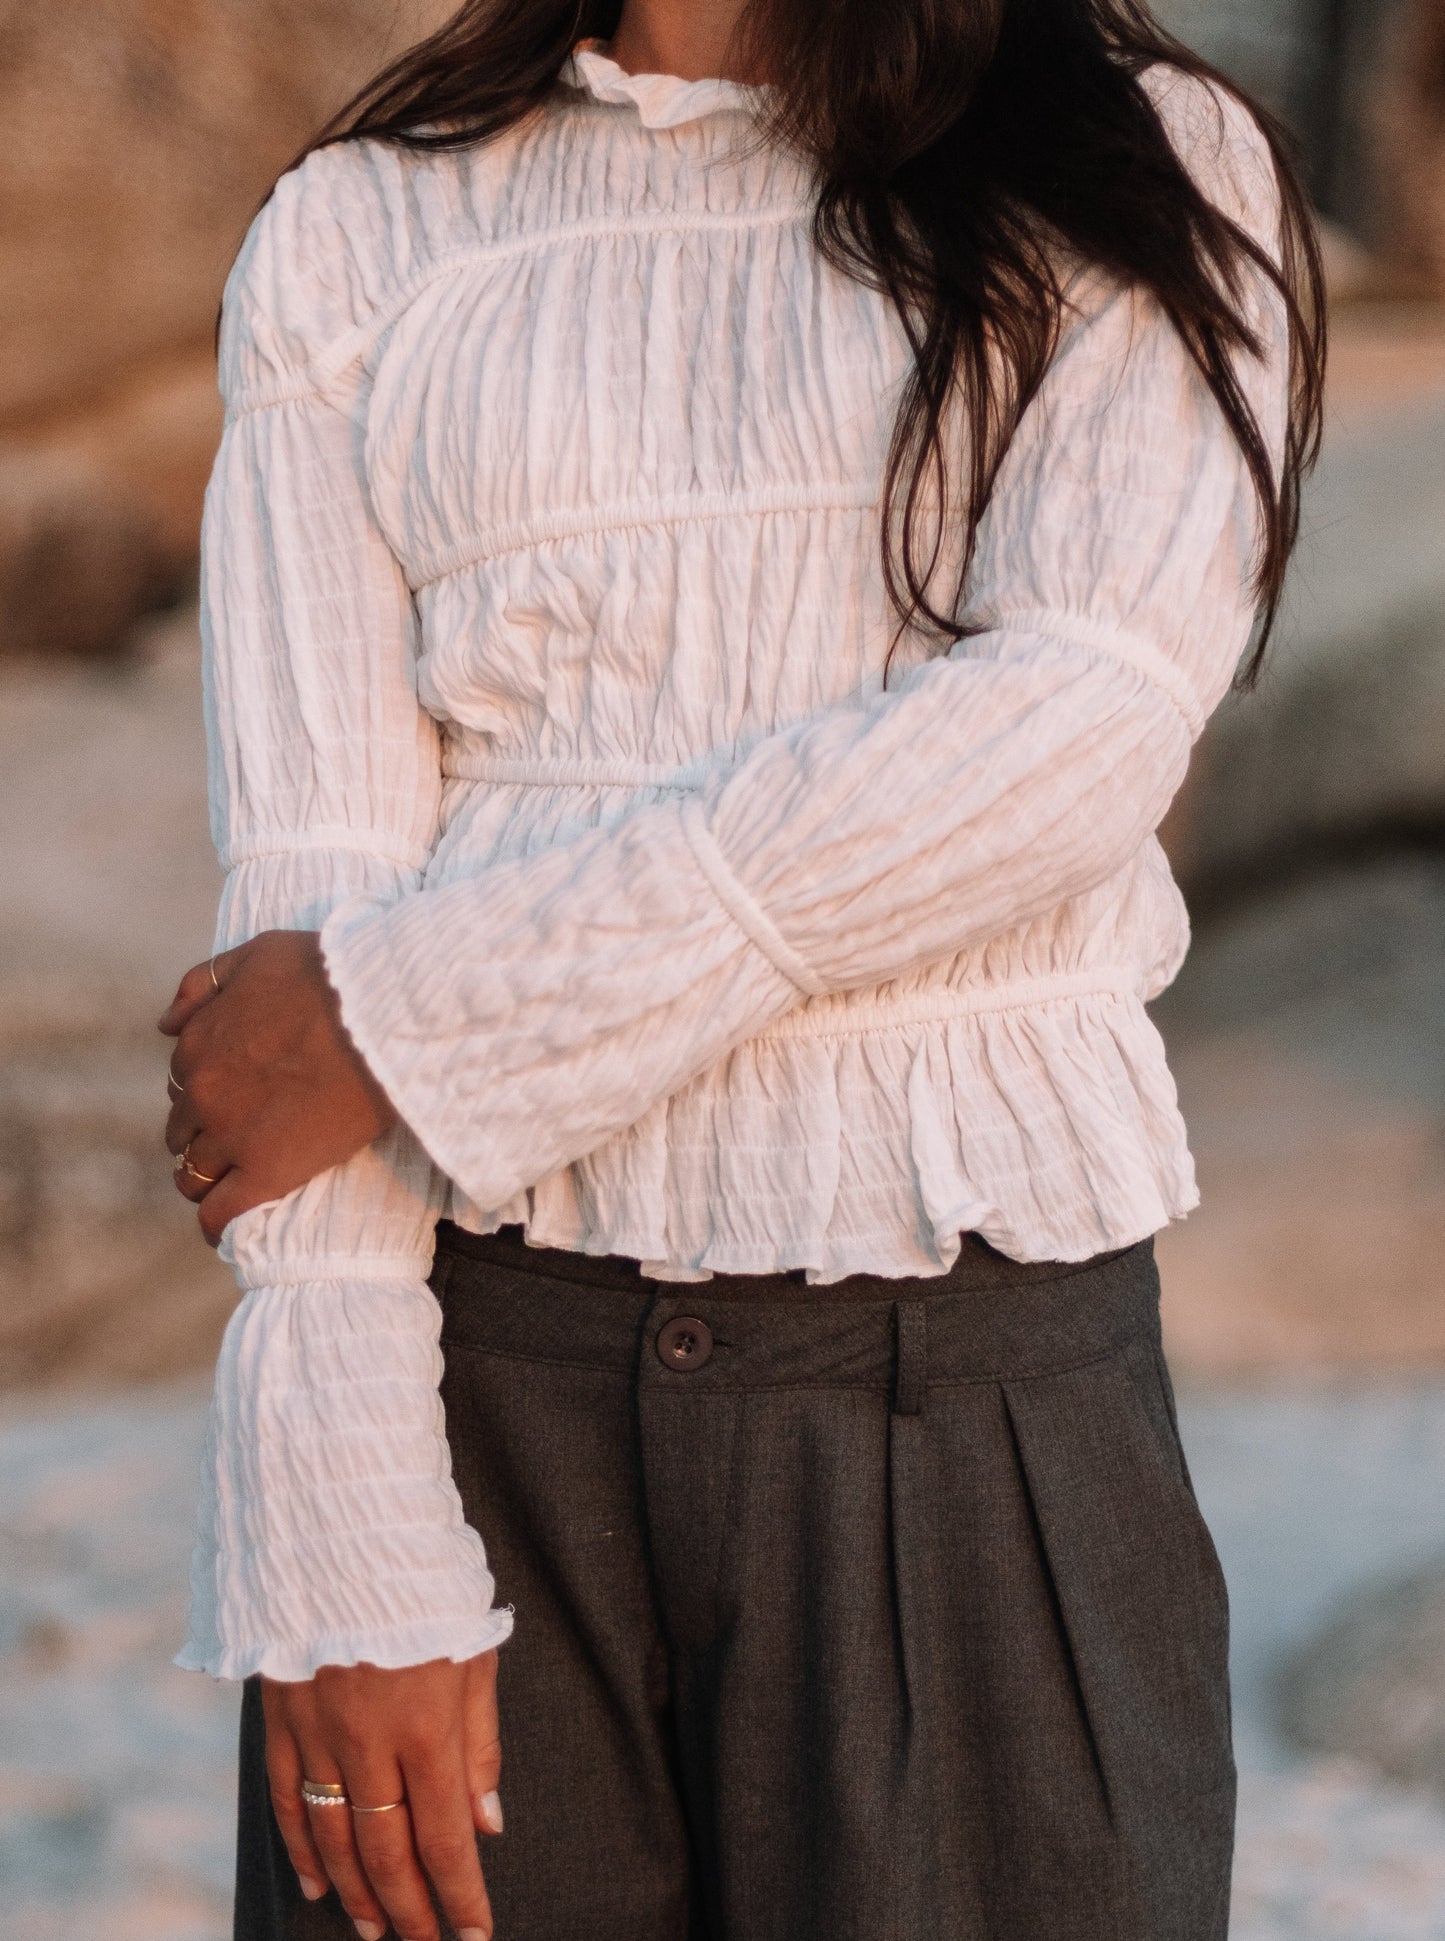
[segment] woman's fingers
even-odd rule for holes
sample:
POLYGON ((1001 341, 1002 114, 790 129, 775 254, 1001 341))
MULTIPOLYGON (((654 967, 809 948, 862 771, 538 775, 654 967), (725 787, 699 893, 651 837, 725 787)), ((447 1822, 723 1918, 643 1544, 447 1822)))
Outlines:
MULTIPOLYGON (((490 1941, 494 1924, 483 1878, 467 1784, 467 1771, 459 1735, 403 1764, 415 1851, 460 1941, 490 1941)), ((431 1941, 437 1929, 416 1930, 399 1925, 398 1931, 410 1941, 431 1941)), ((373 1826, 383 1825, 392 1815, 367 1816, 373 1826)), ((365 1819, 358 1833, 364 1847, 369 1831, 365 1819)))
POLYGON ((390 1671, 367 1665, 322 1668, 312 1680, 289 1684, 262 1679, 273 1795, 290 1855, 309 1895, 318 1876, 331 1881, 364 1941, 380 1941, 388 1920, 398 1941, 440 1941, 439 1907, 460 1941, 490 1941, 493 1923, 478 1851, 478 1825, 500 1832, 497 1784, 500 1762, 496 1724, 496 1652, 462 1665, 446 1660, 390 1671), (302 1778, 344 1786, 347 1806, 302 1805, 302 1778))
POLYGON ((198 1008, 217 993, 219 986, 224 980, 224 966, 233 953, 229 952, 188 969, 179 982, 175 995, 158 1022, 158 1028, 164 1035, 176 1036, 198 1008))
MULTIPOLYGON (((398 1765, 368 1759, 361 1766, 346 1768, 347 1788, 354 1807, 389 1809, 359 1811, 350 1815, 357 1856, 370 1888, 385 1909, 400 1941, 439 1941, 440 1928, 428 1883, 422 1828, 418 1827, 419 1808, 411 1790, 419 1775, 404 1772, 398 1765)), ((429 1805, 431 1796, 423 1778, 420 1787, 429 1805)), ((450 1909, 440 1882, 435 1885, 450 1909)), ((443 1861, 450 1858, 443 1838, 443 1861)), ((434 1840, 434 1832, 428 1827, 425 1838, 434 1840)))
POLYGON ((209 980, 205 966, 191 968, 182 978, 170 1003, 157 1021, 157 1029, 165 1036, 178 1036, 184 1025, 210 994, 209 980), (203 988, 198 988, 196 982, 198 973, 207 980, 203 988))
POLYGON ((290 1188, 264 1184, 243 1166, 232 1166, 217 1183, 198 1196, 198 1221, 207 1245, 217 1246, 231 1221, 252 1208, 280 1198, 290 1188))
POLYGON ((184 1197, 194 1202, 202 1201, 213 1186, 222 1180, 230 1169, 229 1161, 216 1140, 202 1130, 190 1135, 176 1151, 177 1163, 174 1170, 175 1184, 184 1197))
POLYGON ((167 1119, 164 1138, 167 1149, 174 1155, 179 1155, 200 1129, 199 1115, 190 1095, 183 1091, 173 1099, 167 1119))
POLYGON ((329 1884, 327 1870, 313 1840, 300 1789, 303 1773, 299 1751, 283 1721, 268 1719, 265 1736, 266 1762, 273 1812, 304 1895, 312 1901, 325 1895, 329 1884))
POLYGON ((174 997, 158 1021, 158 1028, 164 1035, 177 1036, 191 1015, 225 985, 229 971, 247 946, 243 945, 231 950, 220 952, 205 962, 192 966, 181 978, 174 997))
POLYGON ((494 1836, 503 1832, 503 1815, 499 1789, 501 1766, 501 1748, 496 1691, 498 1654, 495 1649, 469 1661, 464 1706, 464 1736, 469 1796, 477 1830, 494 1836))
MULTIPOLYGON (((350 1806, 351 1784, 323 1747, 303 1740, 300 1745, 305 1776, 315 1782, 344 1784, 347 1801, 337 1806, 304 1805, 311 1840, 343 1905, 365 1941, 379 1941, 386 1931, 388 1907, 371 1881, 359 1856, 350 1806)), ((415 1931, 430 1940, 429 1931, 424 1928, 415 1931)))
POLYGON ((314 1840, 339 1899, 364 1941, 380 1941, 388 1927, 388 1910, 369 1879, 359 1857, 352 1831, 352 1815, 347 1805, 334 1807, 311 1805, 306 1807, 314 1840))
POLYGON ((189 1062, 186 1041, 181 1040, 171 1055, 167 1084, 171 1097, 164 1135, 167 1150, 178 1159, 174 1177, 177 1189, 189 1200, 197 1203, 228 1170, 229 1160, 213 1137, 207 1136, 189 1079, 189 1062))

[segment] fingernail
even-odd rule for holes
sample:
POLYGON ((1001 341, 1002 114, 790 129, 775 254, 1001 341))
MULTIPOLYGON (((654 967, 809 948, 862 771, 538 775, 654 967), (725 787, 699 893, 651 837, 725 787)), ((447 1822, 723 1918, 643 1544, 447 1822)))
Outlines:
MULTIPOLYGON (((499 1792, 491 1791, 481 1796, 479 1806, 481 1818, 489 1831, 495 1834, 501 1834, 504 1829, 504 1818, 499 1792)), ((481 1941, 487 1941, 484 1936, 481 1941)))
POLYGON ((326 1895, 327 1889, 326 1884, 311 1877, 300 1875, 299 1882, 303 1893, 308 1900, 318 1900, 326 1895))
POLYGON ((492 1941, 488 1932, 479 1928, 462 1928, 457 1931, 459 1941, 492 1941))
POLYGON ((374 1922, 365 1920, 356 1920, 355 1925, 361 1941, 380 1941, 385 1933, 385 1926, 374 1922))

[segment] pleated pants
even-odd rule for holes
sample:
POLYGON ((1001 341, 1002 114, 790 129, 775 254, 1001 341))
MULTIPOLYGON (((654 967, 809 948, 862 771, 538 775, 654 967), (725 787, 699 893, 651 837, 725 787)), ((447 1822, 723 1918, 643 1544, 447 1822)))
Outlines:
MULTIPOLYGON (((445 1408, 456 1479, 517 1627, 499 1656, 506 1833, 482 1848, 499 1941, 1224 1941, 1234 1806, 1224 1581, 1189 1480, 1159 1338, 1158 1285, 1150 1243, 1080 1265, 1016 1264, 970 1237, 953 1272, 934 1280, 855 1279, 815 1289, 788 1275, 660 1284, 628 1262, 525 1247, 515 1229, 481 1239, 441 1228, 434 1285, 444 1308, 445 1408)), ((258 1693, 248 1688, 243 1723, 236 1941, 342 1941, 355 1933, 336 1900, 304 1902, 269 1814, 258 1693)))

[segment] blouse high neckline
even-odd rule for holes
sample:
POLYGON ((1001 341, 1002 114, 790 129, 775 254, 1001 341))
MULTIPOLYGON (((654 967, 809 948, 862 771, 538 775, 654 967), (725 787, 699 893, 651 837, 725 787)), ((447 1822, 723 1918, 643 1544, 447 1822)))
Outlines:
POLYGON ((667 130, 724 113, 755 113, 771 90, 716 77, 688 80, 668 74, 627 72, 604 51, 604 42, 594 39, 579 42, 562 70, 561 80, 600 103, 634 108, 642 127, 667 130))

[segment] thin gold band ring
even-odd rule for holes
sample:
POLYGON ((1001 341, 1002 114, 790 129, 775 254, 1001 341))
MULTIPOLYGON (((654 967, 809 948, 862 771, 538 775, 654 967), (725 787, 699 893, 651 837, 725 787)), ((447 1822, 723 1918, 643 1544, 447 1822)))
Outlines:
POLYGON ((408 1803, 403 1799, 398 1801, 376 1806, 362 1806, 352 1803, 352 1810, 354 1814, 377 1814, 400 1809, 408 1803))
POLYGON ((168 1065, 167 1084, 173 1098, 178 1098, 184 1094, 184 1087, 174 1074, 174 1062, 175 1052, 173 1051, 168 1065))

